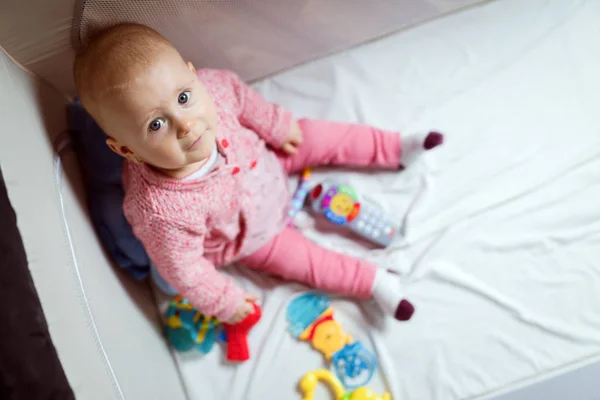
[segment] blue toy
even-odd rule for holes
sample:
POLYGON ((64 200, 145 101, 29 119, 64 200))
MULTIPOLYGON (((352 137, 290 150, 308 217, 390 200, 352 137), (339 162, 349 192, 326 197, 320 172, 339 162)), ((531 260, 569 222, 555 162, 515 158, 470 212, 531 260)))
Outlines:
POLYGON ((289 326, 288 329, 293 336, 299 338, 302 333, 303 332, 326 311, 330 308, 330 300, 328 296, 316 293, 307 293, 292 300, 287 309, 287 318, 289 326))
POLYGON ((377 366, 377 362, 374 355, 362 345, 362 343, 357 341, 347 345, 341 350, 336 353, 332 356, 332 362, 335 369, 335 373, 346 388, 356 388, 362 386, 371 380, 377 366))
POLYGON ((221 326, 220 322, 214 318, 205 316, 192 307, 187 300, 181 296, 177 296, 170 304, 166 313, 167 324, 166 329, 166 337, 176 350, 183 352, 195 348, 206 355, 212 348, 216 341, 218 333, 217 331, 221 326))

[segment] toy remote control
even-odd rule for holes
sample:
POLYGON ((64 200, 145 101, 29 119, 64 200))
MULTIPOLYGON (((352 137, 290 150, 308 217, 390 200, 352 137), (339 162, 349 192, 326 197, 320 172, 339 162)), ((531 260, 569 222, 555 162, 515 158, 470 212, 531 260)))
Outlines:
POLYGON ((392 220, 383 211, 378 205, 360 201, 355 191, 349 186, 332 181, 324 181, 313 188, 310 193, 309 198, 313 211, 322 215, 332 223, 348 227, 352 231, 373 243, 386 248, 399 233, 399 229, 392 220))

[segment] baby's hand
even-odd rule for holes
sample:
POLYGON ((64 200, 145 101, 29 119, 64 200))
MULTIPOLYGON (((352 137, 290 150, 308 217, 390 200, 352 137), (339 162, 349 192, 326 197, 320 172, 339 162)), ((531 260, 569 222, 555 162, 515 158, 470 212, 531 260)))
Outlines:
POLYGON ((224 323, 231 324, 236 324, 240 322, 246 318, 250 314, 254 311, 254 307, 253 307, 252 303, 256 302, 259 298, 257 296, 249 294, 244 295, 244 301, 239 305, 234 313, 231 318, 224 323))
POLYGON ((303 137, 302 132, 297 121, 298 120, 293 119, 291 125, 290 131, 282 146, 282 151, 289 155, 297 154, 297 148, 303 141, 303 137))

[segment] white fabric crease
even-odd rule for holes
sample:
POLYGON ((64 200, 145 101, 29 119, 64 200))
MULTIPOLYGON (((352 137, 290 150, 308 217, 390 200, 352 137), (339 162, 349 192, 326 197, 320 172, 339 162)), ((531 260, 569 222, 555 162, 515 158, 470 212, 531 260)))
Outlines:
MULTIPOLYGON (((600 206, 600 129, 597 122, 597 107, 600 102, 600 0, 504 0, 486 4, 280 74, 257 84, 258 90, 301 116, 363 122, 408 133, 436 129, 447 134, 446 144, 403 173, 378 174, 355 171, 315 170, 315 181, 325 176, 343 178, 387 209, 399 223, 406 221, 406 237, 384 251, 370 251, 349 238, 318 232, 307 213, 299 215, 306 235, 330 247, 389 266, 402 273, 407 295, 416 306, 416 314, 408 324, 385 320, 369 306, 338 298, 334 302, 340 321, 351 334, 376 351, 382 367, 369 386, 376 392, 390 391, 396 399, 440 400, 488 398, 497 393, 600 359, 600 206)), ((190 393, 197 398, 217 398, 231 384, 234 399, 299 398, 295 388, 302 375, 325 365, 321 357, 305 343, 299 343, 287 334, 284 318, 285 306, 302 287, 292 284, 269 285, 253 280, 239 280, 250 290, 260 292, 264 299, 264 319, 251 334, 252 361, 237 368, 221 365, 222 354, 218 350, 201 359, 180 358, 181 369, 190 393)), ((324 390, 317 399, 329 399, 324 390)), ((244 276, 256 276, 240 268, 244 276)))

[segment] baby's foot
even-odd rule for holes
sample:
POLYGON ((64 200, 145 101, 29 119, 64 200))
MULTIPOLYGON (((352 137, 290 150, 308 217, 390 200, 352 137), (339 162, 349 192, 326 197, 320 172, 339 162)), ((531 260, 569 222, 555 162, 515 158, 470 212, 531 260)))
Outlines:
POLYGON ((404 299, 399 282, 397 277, 383 269, 377 269, 372 291, 372 296, 384 312, 398 320, 403 321, 409 320, 412 316, 414 312, 414 307, 408 300, 404 299))
POLYGON ((442 144, 444 140, 444 135, 438 132, 430 132, 423 137, 422 135, 418 135, 402 138, 402 151, 400 169, 404 169, 411 165, 421 154, 428 150, 430 150, 442 144))

